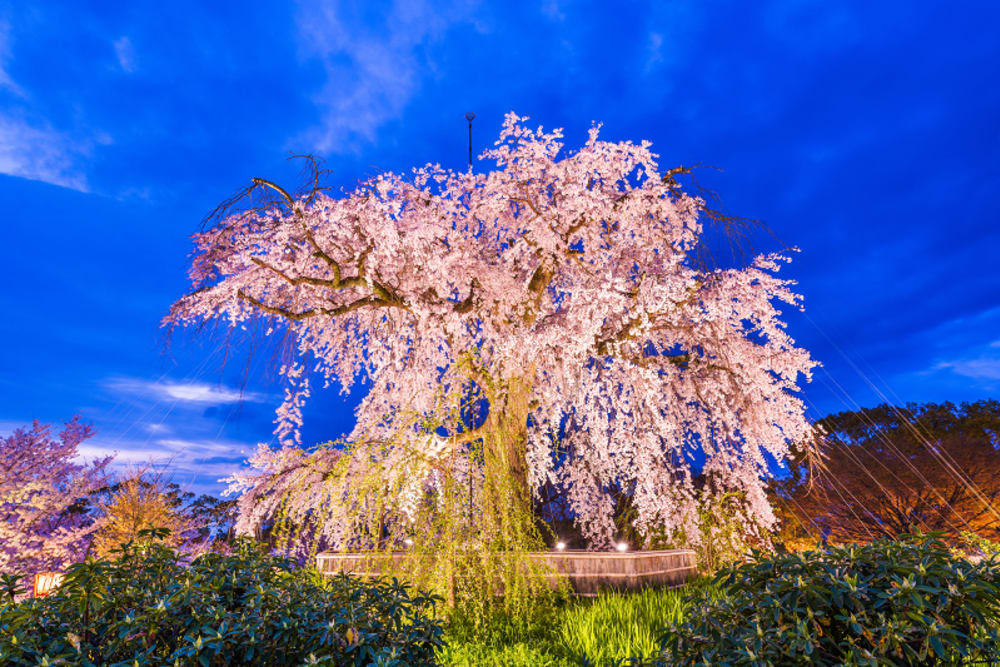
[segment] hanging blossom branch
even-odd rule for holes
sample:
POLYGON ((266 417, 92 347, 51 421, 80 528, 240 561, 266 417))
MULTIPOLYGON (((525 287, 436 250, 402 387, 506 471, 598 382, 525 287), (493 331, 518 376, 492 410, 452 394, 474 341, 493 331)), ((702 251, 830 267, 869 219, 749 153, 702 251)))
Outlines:
MULTIPOLYGON (((805 440, 809 432, 797 384, 816 364, 787 334, 776 303, 801 306, 791 282, 775 277, 784 254, 758 256, 743 268, 711 269, 704 263, 703 218, 733 234, 745 221, 727 217, 682 190, 678 180, 689 168, 660 171, 649 143, 603 142, 596 126, 580 151, 562 155, 561 131, 530 130, 518 116, 509 113, 495 147, 483 154, 498 165, 489 174, 455 173, 430 164, 408 178, 387 172, 336 198, 320 187, 317 168, 311 189, 299 197, 262 178, 218 211, 211 226, 195 236, 196 255, 190 269, 193 291, 173 305, 164 323, 183 326, 218 319, 235 328, 260 317, 282 323, 294 335, 296 359, 348 392, 362 377, 371 381, 350 439, 398 443, 379 455, 414 463, 405 473, 415 480, 431 475, 433 458, 447 456, 479 434, 457 425, 447 447, 396 414, 435 414, 441 396, 487 377, 499 387, 517 387, 517 402, 493 391, 490 414, 522 425, 523 441, 517 444, 531 490, 550 484, 563 491, 580 528, 595 546, 613 538, 611 488, 630 488, 639 530, 692 528, 700 495, 689 462, 697 449, 705 453, 704 471, 719 493, 738 491, 754 524, 767 529, 775 520, 764 494, 768 457, 783 461, 791 443, 805 440), (471 354, 482 373, 458 361, 471 354)), ((303 392, 292 389, 279 412, 281 438, 292 447, 303 392)), ((296 456, 259 451, 254 463, 266 470, 296 456)), ((288 364, 284 371, 293 385, 308 388, 299 375, 302 365, 288 364)))

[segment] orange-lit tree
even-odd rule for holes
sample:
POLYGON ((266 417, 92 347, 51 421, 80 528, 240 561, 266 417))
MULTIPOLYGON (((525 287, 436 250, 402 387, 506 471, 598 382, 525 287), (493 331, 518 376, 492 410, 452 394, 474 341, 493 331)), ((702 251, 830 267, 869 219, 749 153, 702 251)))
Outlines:
POLYGON ((825 457, 821 465, 808 466, 802 458, 793 461, 791 477, 775 485, 775 497, 784 517, 788 536, 810 536, 838 542, 863 541, 917 531, 942 531, 953 538, 965 530, 993 540, 1000 538, 1000 403, 994 400, 956 405, 950 403, 914 405, 899 408, 889 405, 831 415, 817 422, 825 457))
POLYGON ((93 545, 95 554, 102 557, 131 540, 137 540, 140 530, 155 528, 168 529, 170 534, 163 539, 165 543, 188 552, 200 552, 208 550, 225 550, 230 542, 235 501, 223 501, 208 495, 197 496, 192 492, 182 490, 178 484, 167 480, 155 469, 144 467, 125 474, 98 494, 95 503, 99 512, 93 545))
POLYGON ((183 546, 194 538, 196 532, 194 523, 182 510, 176 494, 170 494, 159 478, 140 471, 128 476, 111 487, 106 499, 98 503, 102 515, 94 535, 93 550, 98 557, 107 557, 124 544, 137 539, 140 529, 166 529, 170 532, 164 538, 165 543, 176 548, 183 546))

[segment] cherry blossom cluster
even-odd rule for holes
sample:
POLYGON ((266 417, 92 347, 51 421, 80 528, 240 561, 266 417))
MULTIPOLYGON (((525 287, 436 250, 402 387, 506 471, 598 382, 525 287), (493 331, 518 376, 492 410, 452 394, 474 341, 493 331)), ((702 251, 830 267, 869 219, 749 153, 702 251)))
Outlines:
POLYGON ((75 418, 67 423, 57 439, 52 437, 50 427, 35 421, 30 428, 20 428, 0 441, 0 573, 30 574, 43 571, 57 571, 83 558, 90 545, 92 534, 96 526, 87 505, 87 499, 107 482, 107 468, 111 457, 87 463, 77 462, 79 444, 93 435, 93 428, 75 418))

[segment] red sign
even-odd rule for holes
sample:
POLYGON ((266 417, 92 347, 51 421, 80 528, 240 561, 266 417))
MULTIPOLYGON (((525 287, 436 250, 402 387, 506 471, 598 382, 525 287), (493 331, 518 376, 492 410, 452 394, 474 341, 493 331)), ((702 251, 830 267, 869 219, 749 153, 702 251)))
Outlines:
POLYGON ((36 573, 34 576, 34 582, 33 597, 43 597, 47 595, 63 581, 64 574, 56 572, 50 572, 46 573, 36 573))

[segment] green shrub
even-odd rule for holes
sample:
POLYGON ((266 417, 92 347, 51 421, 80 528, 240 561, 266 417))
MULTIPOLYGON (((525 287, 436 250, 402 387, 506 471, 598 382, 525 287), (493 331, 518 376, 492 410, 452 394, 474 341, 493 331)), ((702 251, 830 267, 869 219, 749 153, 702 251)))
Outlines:
POLYGON ((995 556, 1000 557, 1000 542, 992 541, 977 534, 972 532, 965 531, 960 533, 960 539, 961 551, 971 552, 974 556, 990 558, 995 556))
POLYGON ((977 564, 953 556, 947 546, 935 536, 905 536, 900 541, 881 540, 867 545, 767 556, 758 552, 750 563, 726 567, 714 578, 722 593, 716 601, 705 595, 690 601, 698 616, 667 627, 661 640, 662 656, 672 665, 741 664, 768 665, 806 664, 835 665, 932 664, 940 660, 952 664, 966 658, 1000 658, 1000 562, 994 559, 977 564))
MULTIPOLYGON (((441 642, 442 628, 433 616, 436 598, 412 593, 396 580, 360 581, 343 576, 326 581, 313 571, 295 570, 288 561, 270 556, 248 542, 238 544, 232 555, 206 554, 185 566, 176 552, 153 540, 158 531, 145 532, 142 545, 126 545, 114 561, 88 561, 71 567, 62 585, 47 597, 14 604, 0 599, 0 665, 130 665, 134 666, 297 665, 431 665, 441 642)), ((10 579, 0 582, 11 589, 10 579)))

